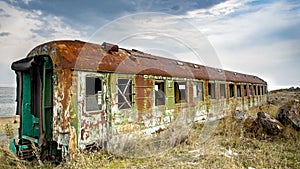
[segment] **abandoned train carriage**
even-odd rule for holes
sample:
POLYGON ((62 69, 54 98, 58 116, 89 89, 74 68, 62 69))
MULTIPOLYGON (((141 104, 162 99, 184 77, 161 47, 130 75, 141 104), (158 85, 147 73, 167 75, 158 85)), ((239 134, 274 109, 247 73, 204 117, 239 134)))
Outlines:
POLYGON ((95 143, 101 145, 107 142, 110 136, 126 133, 138 130, 147 135, 165 129, 176 117, 180 111, 187 111, 191 116, 193 121, 205 121, 208 117, 208 113, 216 113, 228 110, 234 106, 238 109, 247 109, 267 101, 267 83, 261 79, 255 76, 232 72, 190 63, 150 55, 134 49, 130 50, 120 48, 116 45, 105 43, 101 45, 77 41, 53 41, 36 47, 29 53, 27 57, 12 64, 12 68, 17 74, 17 112, 20 116, 19 138, 11 140, 10 149, 20 157, 24 159, 33 157, 34 145, 41 149, 41 157, 63 157, 69 153, 75 152, 79 149, 84 149, 95 143))

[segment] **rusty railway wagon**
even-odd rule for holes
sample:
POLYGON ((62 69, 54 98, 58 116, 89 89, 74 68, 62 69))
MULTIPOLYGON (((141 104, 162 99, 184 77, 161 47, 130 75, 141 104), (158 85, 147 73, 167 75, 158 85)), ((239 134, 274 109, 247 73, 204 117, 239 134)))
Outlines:
POLYGON ((177 118, 179 112, 186 112, 191 115, 193 121, 205 121, 210 115, 230 110, 234 105, 236 109, 244 110, 263 103, 267 101, 267 83, 258 77, 239 73, 151 55, 134 49, 130 50, 121 48, 116 45, 105 43, 101 45, 78 41, 53 41, 37 46, 25 58, 13 63, 11 68, 16 72, 17 86, 17 113, 20 117, 20 125, 18 138, 11 139, 10 149, 22 159, 33 158, 35 149, 39 147, 40 157, 58 157, 62 158, 69 154, 85 149, 94 144, 105 146, 110 137, 139 130, 141 134, 147 135, 164 130, 177 118))

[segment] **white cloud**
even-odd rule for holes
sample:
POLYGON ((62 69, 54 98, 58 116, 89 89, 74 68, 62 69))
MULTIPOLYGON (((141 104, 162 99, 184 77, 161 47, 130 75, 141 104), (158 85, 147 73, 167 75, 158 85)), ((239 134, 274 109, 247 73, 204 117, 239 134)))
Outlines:
MULTIPOLYGON (((47 41, 59 39, 77 39, 81 38, 81 33, 67 25, 62 21, 62 18, 51 15, 44 15, 42 11, 36 10, 31 11, 18 8, 1 1, 0 4, 1 8, 0 23, 0 33, 7 36, 0 36, 0 64, 5 66, 8 70, 13 61, 20 59, 25 57, 30 50, 36 46, 47 41)), ((10 79, 15 76, 13 71, 7 71, 11 73, 5 74, 0 74, 0 79, 6 79, 10 79)), ((11 84, 0 84, 3 85, 13 85, 11 84)), ((5 80, 1 82, 9 83, 5 80)))
POLYGON ((5 15, 0 16, 0 22, 1 26, 0 28, 0 32, 6 32, 10 34, 7 36, 2 36, 0 42, 0 56, 8 59, 1 59, 0 63, 11 63, 11 61, 16 59, 21 58, 26 56, 28 51, 32 49, 35 46, 46 41, 57 39, 65 39, 80 38, 80 32, 64 24, 61 18, 55 16, 49 15, 43 15, 42 11, 36 10, 30 11, 21 9, 10 5, 4 2, 0 2, 0 5, 5 13, 5 15))
POLYGON ((193 18, 195 19, 204 18, 208 19, 219 16, 224 16, 230 14, 234 12, 239 8, 243 6, 245 6, 243 5, 251 0, 230 0, 217 4, 210 8, 204 9, 200 9, 189 11, 188 11, 186 15, 182 17, 191 19, 193 18))
MULTIPOLYGON (((30 4, 28 3, 34 0, 21 0, 21 2, 22 2, 27 5, 30 4)), ((9 2, 15 4, 19 2, 20 0, 9 0, 9 2)))
POLYGON ((272 89, 279 86, 300 85, 299 81, 295 78, 300 76, 300 69, 296 66, 290 66, 291 62, 300 62, 298 58, 300 51, 299 47, 300 41, 299 29, 300 25, 300 19, 296 12, 299 11, 299 3, 291 3, 287 1, 276 1, 266 4, 248 5, 248 1, 240 1, 230 0, 207 9, 198 10, 189 12, 181 17, 186 19, 198 27, 207 37, 214 47, 224 68, 228 69, 257 75, 267 80, 270 80, 269 84, 272 89))
POLYGON ((215 53, 212 47, 198 29, 189 23, 175 16, 162 13, 138 13, 140 14, 130 15, 113 21, 100 29, 88 40, 97 43, 101 43, 105 41, 118 44, 123 47, 128 48, 136 48, 152 54, 175 59, 209 65, 212 66, 221 67, 220 66, 215 53))

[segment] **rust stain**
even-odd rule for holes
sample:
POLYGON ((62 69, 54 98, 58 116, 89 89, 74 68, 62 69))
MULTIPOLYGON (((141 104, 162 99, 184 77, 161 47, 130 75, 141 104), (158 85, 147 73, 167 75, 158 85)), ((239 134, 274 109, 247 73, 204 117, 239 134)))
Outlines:
MULTIPOLYGON (((243 74, 225 70, 199 65, 195 69, 192 63, 184 62, 181 61, 184 65, 177 65, 175 60, 138 52, 134 50, 117 49, 118 52, 112 52, 108 53, 101 45, 78 41, 53 41, 39 46, 40 47, 46 45, 56 48, 57 53, 60 57, 59 59, 55 58, 57 62, 56 64, 60 65, 64 69, 77 69, 84 70, 109 72, 138 74, 142 75, 147 74, 163 76, 167 76, 191 78, 201 79, 206 80, 210 79, 237 82, 243 82, 261 84, 267 84, 264 80, 252 75, 243 74), (131 55, 136 56, 134 60, 130 58, 131 55)), ((28 55, 34 55, 34 50, 28 55)))
POLYGON ((106 138, 106 127, 111 127, 109 132, 122 133, 128 133, 142 129, 151 131, 151 133, 157 133, 167 129, 161 126, 171 122, 179 116, 179 112, 185 112, 196 111, 195 119, 205 120, 208 112, 219 113, 234 106, 241 109, 257 105, 262 101, 267 100, 262 96, 253 95, 258 93, 263 94, 263 86, 268 84, 258 77, 199 65, 196 68, 193 64, 186 62, 181 62, 181 65, 176 64, 176 60, 169 59, 151 55, 135 50, 128 50, 120 48, 116 45, 105 43, 101 45, 77 41, 54 41, 39 46, 31 51, 28 57, 44 54, 50 56, 54 65, 54 72, 56 76, 56 80, 54 80, 53 97, 53 140, 57 141, 59 149, 63 146, 69 145, 69 151, 71 158, 75 158, 79 146, 88 144, 92 141, 106 138), (104 100, 109 99, 109 101, 103 101, 104 104, 103 109, 91 112, 86 111, 85 92, 85 84, 82 82, 88 72, 94 72, 94 75, 103 75, 103 84, 103 88, 107 88, 107 96, 101 98, 104 100), (134 86, 133 91, 135 92, 133 95, 134 108, 127 110, 118 110, 117 105, 118 94, 116 80, 121 72, 127 75, 133 77, 134 86), (154 79, 165 80, 166 84, 166 105, 153 108, 154 104, 154 79), (174 86, 175 78, 181 78, 186 84, 186 103, 174 103, 174 86), (252 96, 243 94, 241 98, 231 98, 229 95, 229 86, 227 82, 233 82, 235 85, 241 83, 241 93, 245 93, 242 83, 247 83, 252 90, 252 96), (199 103, 194 102, 193 97, 193 84, 192 80, 200 79, 203 84, 203 92, 204 100, 199 103), (216 99, 211 101, 208 97, 208 84, 210 79, 216 83, 216 99), (226 84, 226 98, 220 99, 220 86, 218 80, 226 84), (45 45, 49 46, 49 51, 42 53, 37 52, 45 45), (105 73, 114 73, 111 81, 104 78, 105 73), (108 122, 113 123, 112 126, 106 126, 108 122), (76 124, 72 123, 73 119, 77 119, 76 124), (104 107, 110 107, 107 111, 104 107), (146 75, 152 77, 145 78, 146 75))

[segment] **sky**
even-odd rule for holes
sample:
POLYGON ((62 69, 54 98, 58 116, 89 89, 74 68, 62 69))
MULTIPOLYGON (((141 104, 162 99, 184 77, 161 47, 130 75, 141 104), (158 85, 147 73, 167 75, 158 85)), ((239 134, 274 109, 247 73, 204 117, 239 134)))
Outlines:
POLYGON ((300 0, 198 0, 118 0, 103 1, 93 0, 85 1, 75 0, 69 1, 53 0, 49 1, 41 0, 0 0, 0 86, 15 86, 15 74, 10 68, 12 62, 25 57, 31 49, 42 43, 55 40, 81 40, 100 44, 104 41, 118 44, 122 47, 138 49, 153 54, 206 65, 258 76, 268 82, 270 90, 300 85, 300 0))

